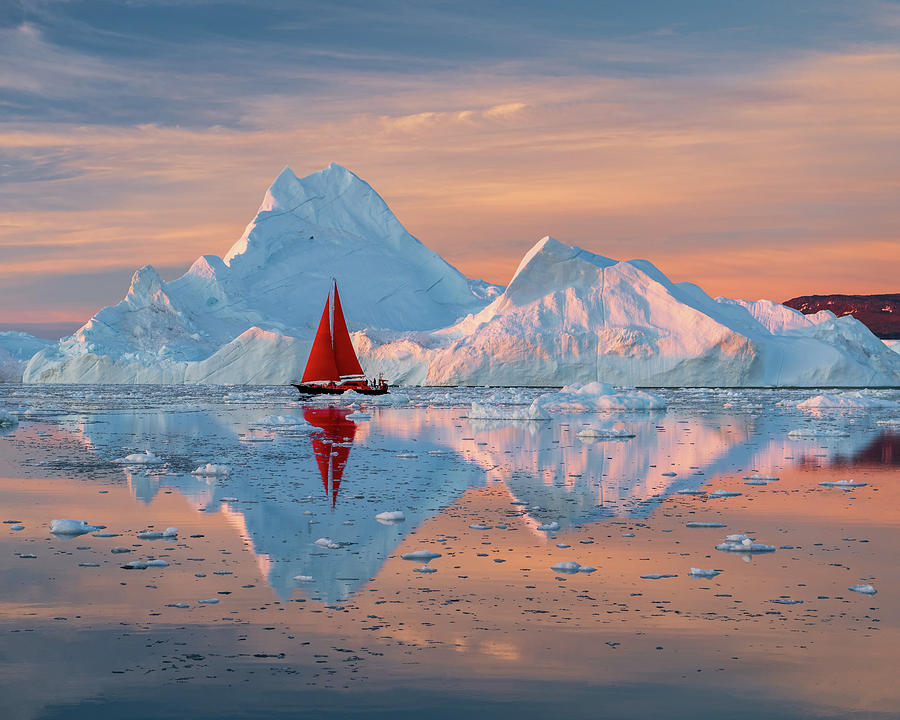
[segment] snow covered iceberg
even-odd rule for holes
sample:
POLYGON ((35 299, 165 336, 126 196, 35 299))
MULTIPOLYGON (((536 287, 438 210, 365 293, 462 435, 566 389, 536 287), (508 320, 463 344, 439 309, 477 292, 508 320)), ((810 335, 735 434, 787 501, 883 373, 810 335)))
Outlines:
POLYGON ((223 259, 211 254, 200 257, 182 277, 166 283, 150 265, 136 271, 124 301, 103 309, 72 336, 33 356, 24 374, 25 382, 182 383, 284 383, 301 375, 332 276, 336 277, 351 330, 363 328, 394 330, 429 330, 443 327, 484 306, 496 287, 469 280, 407 232, 378 194, 368 184, 343 167, 333 164, 300 180, 286 167, 268 190, 256 217, 223 259))
POLYGON ((558 385, 599 381, 622 386, 851 386, 896 385, 900 380, 898 357, 852 316, 838 318, 826 310, 809 316, 768 300, 753 302, 710 297, 693 283, 674 283, 647 260, 617 261, 545 237, 526 254, 506 290, 484 309, 447 328, 426 335, 410 333, 389 343, 361 342, 364 365, 397 381, 433 385, 558 385))

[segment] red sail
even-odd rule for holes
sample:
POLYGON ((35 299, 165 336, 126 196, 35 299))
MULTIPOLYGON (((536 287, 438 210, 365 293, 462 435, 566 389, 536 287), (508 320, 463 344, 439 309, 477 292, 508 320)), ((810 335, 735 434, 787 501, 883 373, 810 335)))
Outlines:
POLYGON ((352 344, 342 310, 336 283, 334 283, 334 310, 333 337, 334 357, 338 373, 342 377, 352 377, 364 375, 352 344))
POLYGON ((329 304, 327 299, 301 382, 338 382, 340 378, 335 361, 334 350, 332 346, 332 341, 329 318, 329 304))

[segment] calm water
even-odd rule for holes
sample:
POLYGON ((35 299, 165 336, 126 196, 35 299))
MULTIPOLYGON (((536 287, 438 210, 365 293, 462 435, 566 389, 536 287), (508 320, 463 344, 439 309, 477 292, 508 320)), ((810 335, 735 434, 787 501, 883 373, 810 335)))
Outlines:
MULTIPOLYGON (((900 520, 900 424, 896 410, 808 414, 793 407, 813 391, 664 391, 668 412, 616 415, 636 437, 606 442, 577 435, 600 416, 562 416, 542 422, 467 419, 469 402, 523 402, 541 391, 409 389, 409 403, 370 407, 302 403, 286 388, 40 387, 0 385, 0 405, 25 414, 19 427, 0 431, 0 705, 3 718, 366 717, 518 717, 694 718, 900 717, 900 608, 897 569, 900 520), (760 555, 715 550, 729 533, 745 533, 778 549, 760 555), (48 525, 54 518, 72 518, 107 527, 71 539, 52 536, 48 525), (149 448, 162 462, 141 467, 115 461, 149 448), (197 476, 190 472, 207 463, 229 465, 229 475, 197 476), (137 532, 178 527, 178 538, 138 539, 137 532), (169 566, 126 571, 124 563, 163 558, 169 566), (400 558, 417 549, 441 554, 426 564, 400 558), (550 567, 573 561, 597 571, 566 573, 550 567), (818 485, 848 478, 867 485, 849 490, 818 485), (403 522, 378 521, 377 513, 402 510, 403 522), (690 568, 721 570, 715 577, 691 577, 690 568), (779 477, 765 485, 745 484, 752 475, 779 477), (873 584, 876 596, 849 591, 856 584, 873 584), (722 528, 688 528, 687 522, 722 523, 722 528), (716 489, 741 493, 731 497, 709 497, 716 489)), ((876 395, 900 401, 900 391, 879 391, 876 395)))

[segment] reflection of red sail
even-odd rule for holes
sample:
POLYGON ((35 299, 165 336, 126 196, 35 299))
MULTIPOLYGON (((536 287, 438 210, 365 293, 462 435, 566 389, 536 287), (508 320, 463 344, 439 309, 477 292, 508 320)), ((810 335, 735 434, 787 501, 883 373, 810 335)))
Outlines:
POLYGON ((312 444, 326 493, 330 493, 332 497, 332 506, 336 504, 343 472, 347 462, 356 431, 356 424, 346 417, 352 410, 333 407, 305 407, 303 411, 304 419, 312 425, 319 429, 311 434, 312 444))

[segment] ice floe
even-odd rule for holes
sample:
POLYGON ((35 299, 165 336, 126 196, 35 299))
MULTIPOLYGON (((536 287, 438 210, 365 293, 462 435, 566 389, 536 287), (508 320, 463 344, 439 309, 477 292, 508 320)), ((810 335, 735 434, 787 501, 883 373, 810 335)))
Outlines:
POLYGON ((710 569, 696 568, 692 567, 688 574, 693 577, 700 577, 709 578, 716 577, 721 571, 714 569, 710 569))
POLYGON ((538 525, 536 529, 540 531, 546 531, 551 532, 556 531, 560 529, 560 524, 555 521, 538 525))
POLYGON ((385 511, 375 515, 375 519, 380 523, 389 525, 405 521, 406 517, 403 511, 395 510, 397 511, 385 511))
POLYGON ((313 544, 319 547, 327 549, 338 549, 342 546, 340 544, 327 537, 323 537, 316 540, 313 544))
POLYGON ((198 476, 208 477, 227 476, 231 474, 230 465, 208 463, 200 466, 191 472, 191 475, 198 476))
POLYGON ((420 561, 428 561, 439 557, 443 554, 425 550, 417 550, 411 552, 402 554, 401 558, 405 560, 420 561))
POLYGON ((132 465, 147 465, 160 464, 164 462, 162 458, 159 457, 149 450, 145 450, 143 453, 135 453, 127 455, 114 461, 119 464, 132 465))
POLYGON ((818 483, 819 486, 827 487, 849 489, 868 486, 866 482, 859 482, 851 480, 838 480, 836 481, 823 481, 818 483))
POLYGON ((870 584, 858 584, 847 588, 851 591, 863 594, 872 595, 876 594, 877 590, 870 584))
POLYGON ((743 494, 740 492, 720 489, 712 492, 708 494, 708 498, 725 498, 741 496, 743 494))
POLYGON ((640 579, 654 579, 652 580, 661 579, 672 578, 677 577, 677 574, 668 574, 652 573, 640 575, 640 579))
POLYGON ((707 521, 690 521, 686 523, 686 528, 721 528, 726 527, 726 523, 707 521))
POLYGON ((819 427, 805 427, 790 430, 787 434, 790 439, 809 439, 833 437, 848 437, 850 433, 835 428, 819 427))
POLYGON ((306 584, 315 582, 315 578, 313 576, 305 575, 297 575, 293 577, 294 582, 306 584))
POLYGON ((255 424, 261 426, 289 426, 293 427, 308 426, 308 424, 303 418, 295 416, 269 415, 258 420, 255 424))
POLYGON ((99 526, 93 526, 82 520, 66 519, 53 519, 50 524, 50 532, 56 535, 71 536, 76 536, 89 533, 102 528, 99 526))
POLYGON ((634 432, 627 428, 624 423, 617 421, 607 421, 597 424, 583 427, 577 431, 576 435, 579 439, 586 440, 621 439, 632 438, 636 436, 634 432))
POLYGON ((727 536, 723 542, 715 546, 716 550, 727 552, 752 553, 761 553, 774 552, 776 548, 772 545, 768 545, 754 542, 754 538, 744 534, 732 534, 727 536))
POLYGON ((797 403, 796 408, 803 410, 857 409, 875 408, 880 409, 900 409, 900 403, 877 397, 858 391, 848 391, 839 393, 818 395, 797 403))
POLYGON ((587 383, 574 383, 563 387, 560 391, 543 395, 533 401, 530 410, 534 413, 543 415, 565 413, 583 413, 613 411, 639 411, 662 410, 666 409, 666 402, 661 398, 633 388, 624 388, 618 389, 608 383, 595 381, 587 383))
POLYGON ((548 419, 548 415, 542 412, 533 405, 525 407, 517 406, 490 405, 476 402, 472 402, 471 407, 467 414, 469 419, 512 420, 538 421, 548 419))
POLYGON ((178 533, 178 529, 174 527, 170 527, 163 531, 144 530, 137 534, 137 538, 142 539, 177 538, 178 533))

